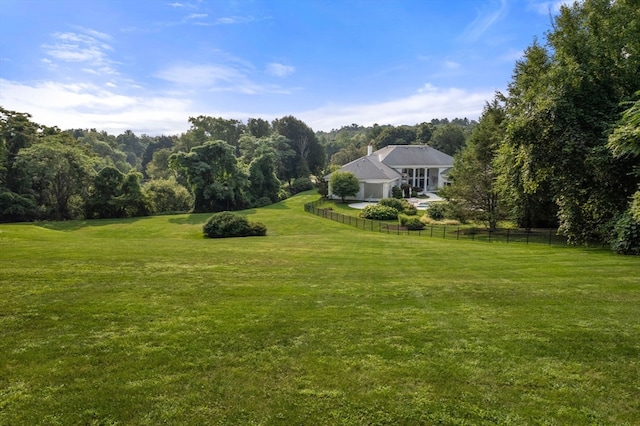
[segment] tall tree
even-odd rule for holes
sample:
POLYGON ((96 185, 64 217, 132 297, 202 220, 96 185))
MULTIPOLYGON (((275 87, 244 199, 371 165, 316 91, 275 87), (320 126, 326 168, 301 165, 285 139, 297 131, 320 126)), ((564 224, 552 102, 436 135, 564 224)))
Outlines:
POLYGON ((219 140, 215 141, 209 141, 192 149, 189 153, 179 152, 172 155, 169 160, 172 167, 185 175, 194 197, 194 212, 206 212, 239 209, 246 205, 246 193, 248 189, 248 179, 247 174, 234 155, 234 148, 225 142, 219 140))
POLYGON ((535 149, 542 139, 547 133, 539 131, 544 122, 537 116, 537 120, 532 117, 536 110, 536 100, 539 93, 543 91, 546 83, 542 77, 548 73, 551 66, 551 60, 546 49, 535 40, 526 50, 522 59, 516 62, 513 78, 508 87, 508 96, 506 100, 507 125, 505 135, 505 141, 500 148, 496 162, 499 172, 497 181, 505 206, 509 211, 509 216, 517 222, 520 227, 557 226, 557 207, 553 200, 550 183, 548 179, 549 173, 544 167, 548 161, 545 150, 535 149))
POLYGON ((321 171, 325 163, 325 154, 324 149, 320 144, 313 130, 300 120, 292 116, 287 116, 273 121, 273 127, 277 133, 287 138, 290 144, 290 148, 294 150, 296 154, 286 165, 286 180, 290 183, 293 178, 304 177, 308 177, 309 172, 317 174, 321 171))
POLYGON ((12 192, 16 190, 13 169, 15 159, 19 151, 23 148, 27 148, 36 142, 41 135, 43 127, 31 121, 31 115, 26 113, 21 113, 4 109, 0 106, 0 192, 4 189, 12 192))
POLYGON ((437 126, 433 132, 429 143, 432 147, 452 156, 465 146, 466 140, 465 130, 462 126, 455 124, 445 124, 437 126))
POLYGON ((251 163, 249 167, 249 172, 250 190, 256 202, 262 198, 267 198, 272 202, 278 201, 281 184, 276 175, 276 153, 271 147, 263 146, 258 152, 256 157, 251 163))
POLYGON ((69 134, 62 133, 57 135, 44 137, 41 142, 20 150, 15 161, 15 167, 20 175, 23 183, 34 195, 42 211, 43 217, 60 220, 77 218, 81 212, 93 172, 91 160, 81 148, 77 147, 69 134))
POLYGON ((213 117, 201 115, 197 117, 189 117, 189 121, 191 125, 189 132, 193 134, 195 139, 201 144, 209 140, 222 140, 234 148, 234 154, 239 157, 239 140, 242 134, 246 132, 246 127, 241 121, 233 119, 225 119, 221 117, 213 117))
POLYGON ((447 198, 462 202, 471 217, 484 222, 492 229, 496 228, 498 222, 503 216, 496 184, 496 174, 493 163, 504 134, 505 114, 504 107, 496 96, 492 102, 486 104, 478 125, 474 128, 466 145, 454 158, 454 168, 449 174, 449 178, 453 183, 443 191, 447 198))
POLYGON ((124 180, 124 176, 116 167, 108 166, 100 170, 97 175, 93 178, 93 182, 89 190, 89 194, 87 202, 87 210, 86 214, 87 218, 117 218, 123 216, 123 212, 117 200, 122 193, 122 185, 124 180))
POLYGON ((630 172, 633 164, 627 159, 615 159, 605 147, 608 130, 620 114, 619 102, 630 98, 640 85, 640 11, 635 0, 586 0, 562 7, 547 38, 548 50, 535 44, 528 51, 524 61, 519 62, 509 92, 507 114, 510 122, 507 131, 505 153, 514 157, 504 159, 506 180, 521 179, 521 188, 514 191, 522 199, 545 192, 557 205, 561 231, 574 243, 605 240, 613 219, 625 208, 627 199, 635 188, 635 179, 630 172))
POLYGON ((249 134, 257 138, 266 137, 270 135, 272 131, 270 123, 266 120, 259 118, 249 118, 247 125, 247 127, 249 134))
POLYGON ((406 145, 414 143, 416 139, 416 132, 414 128, 409 126, 400 126, 396 127, 390 126, 385 128, 371 141, 377 150, 389 145, 406 145))
POLYGON ((162 136, 151 138, 148 143, 142 158, 141 168, 144 174, 146 172, 148 164, 152 162, 155 152, 165 149, 172 150, 177 143, 177 138, 163 135, 162 136))

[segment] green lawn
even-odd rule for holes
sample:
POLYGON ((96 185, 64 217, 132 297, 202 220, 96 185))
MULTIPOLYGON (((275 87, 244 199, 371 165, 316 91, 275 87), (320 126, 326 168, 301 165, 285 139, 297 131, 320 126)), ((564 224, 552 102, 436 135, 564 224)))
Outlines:
POLYGON ((317 197, 308 193, 271 207, 249 211, 250 220, 264 222, 268 229, 268 237, 216 240, 201 237, 201 225, 209 215, 178 215, 126 220, 0 225, 0 425, 137 424, 306 424, 310 425, 437 424, 581 424, 631 425, 640 424, 640 258, 615 255, 603 250, 419 238, 363 231, 303 212, 303 204, 317 197))

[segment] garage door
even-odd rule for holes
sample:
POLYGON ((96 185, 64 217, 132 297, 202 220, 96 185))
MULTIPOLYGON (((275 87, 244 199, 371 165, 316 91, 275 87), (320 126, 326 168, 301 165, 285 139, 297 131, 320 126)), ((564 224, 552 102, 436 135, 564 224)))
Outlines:
POLYGON ((383 193, 383 183, 376 184, 370 183, 364 183, 364 199, 379 199, 384 198, 383 193))

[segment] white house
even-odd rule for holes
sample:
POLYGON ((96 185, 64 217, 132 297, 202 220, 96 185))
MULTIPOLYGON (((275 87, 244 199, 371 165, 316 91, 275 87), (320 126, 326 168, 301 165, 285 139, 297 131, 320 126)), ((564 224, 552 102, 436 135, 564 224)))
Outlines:
MULTIPOLYGON (((341 167, 340 171, 347 171, 353 173, 360 182, 360 191, 351 199, 366 200, 376 200, 391 197, 392 187, 406 184, 422 189, 422 192, 433 192, 447 184, 446 174, 453 165, 453 158, 446 154, 426 145, 390 145, 374 152, 369 145, 368 154, 341 167)), ((331 185, 329 184, 328 197, 333 198, 331 185)), ((329 181, 331 175, 326 175, 325 180, 329 181)))

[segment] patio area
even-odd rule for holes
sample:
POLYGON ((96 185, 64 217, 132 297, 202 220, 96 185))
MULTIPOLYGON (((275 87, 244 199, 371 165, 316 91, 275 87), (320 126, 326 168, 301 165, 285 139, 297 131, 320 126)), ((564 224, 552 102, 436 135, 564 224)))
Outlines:
MULTIPOLYGON (((416 206, 417 210, 425 210, 429 207, 429 203, 433 202, 437 202, 444 201, 443 199, 434 193, 425 193, 424 195, 428 196, 428 198, 418 198, 416 197, 408 198, 407 201, 416 206)), ((349 207, 356 209, 364 209, 368 205, 377 204, 377 201, 372 201, 370 202, 357 202, 349 204, 349 207)))

